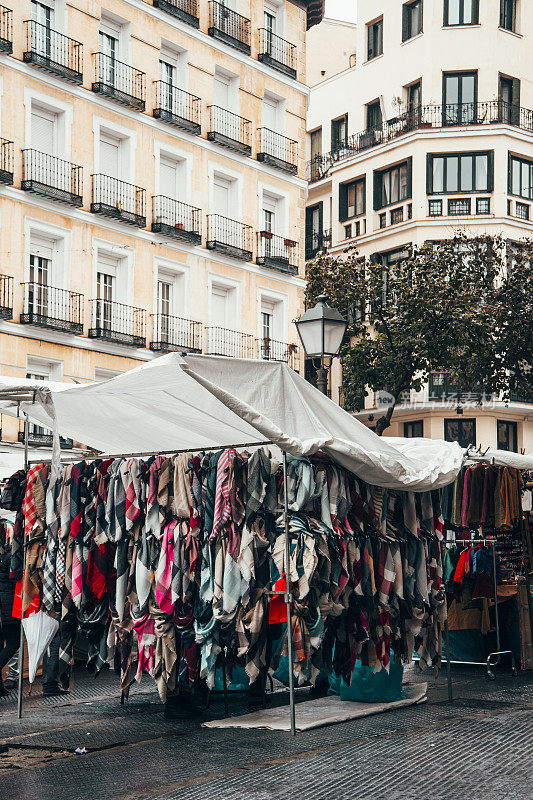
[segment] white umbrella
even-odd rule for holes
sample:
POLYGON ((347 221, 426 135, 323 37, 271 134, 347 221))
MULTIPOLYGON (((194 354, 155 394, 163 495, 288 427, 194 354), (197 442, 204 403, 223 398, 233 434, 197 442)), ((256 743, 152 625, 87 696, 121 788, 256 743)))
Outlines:
POLYGON ((51 617, 42 610, 39 611, 23 619, 23 626, 28 648, 29 664, 29 682, 31 685, 34 681, 38 667, 45 652, 60 627, 58 621, 51 617))

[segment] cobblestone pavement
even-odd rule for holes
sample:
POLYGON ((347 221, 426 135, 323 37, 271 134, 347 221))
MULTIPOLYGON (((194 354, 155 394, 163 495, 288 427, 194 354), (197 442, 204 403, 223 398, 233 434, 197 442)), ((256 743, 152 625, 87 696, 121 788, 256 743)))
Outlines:
MULTIPOLYGON (((453 668, 454 703, 448 704, 445 677, 419 676, 411 669, 409 679, 429 680, 428 703, 296 735, 258 730, 219 730, 202 728, 199 723, 164 722, 153 684, 147 679, 132 691, 129 701, 121 706, 116 677, 106 672, 96 680, 77 672, 70 698, 43 699, 37 682, 32 697, 25 697, 23 719, 17 720, 15 694, 0 702, 0 800, 207 800, 401 800, 533 800, 533 674, 524 673, 515 679, 505 670, 499 671, 495 682, 490 682, 482 669, 453 668), (88 755, 74 756, 75 747, 87 747, 88 755)), ((245 712, 243 697, 231 697, 231 714, 245 712)), ((215 698, 208 719, 224 715, 220 699, 215 698)), ((287 703, 286 692, 272 696, 272 703, 287 703)), ((306 691, 301 691, 298 699, 307 700, 306 691)))

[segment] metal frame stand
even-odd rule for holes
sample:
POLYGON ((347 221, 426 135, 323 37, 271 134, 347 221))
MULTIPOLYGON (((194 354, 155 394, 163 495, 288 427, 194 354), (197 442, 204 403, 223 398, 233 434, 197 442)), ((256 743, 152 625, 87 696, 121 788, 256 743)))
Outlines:
POLYGON ((512 674, 516 677, 518 674, 515 663, 514 653, 510 650, 501 650, 498 598, 497 581, 496 568, 497 570, 496 553, 496 541, 494 541, 492 546, 493 556, 493 571, 494 591, 495 613, 496 636, 497 650, 488 654, 487 661, 487 673, 490 680, 495 680, 495 675, 491 667, 499 665, 502 655, 510 655, 511 659, 511 666, 512 674))
POLYGON ((290 718, 291 722, 291 732, 294 737, 296 734, 295 711, 295 695, 293 661, 292 613, 291 575, 290 564, 289 518, 288 501, 287 466, 287 459, 286 452, 283 450, 283 471, 284 493, 284 517, 285 539, 285 570, 286 586, 285 597, 287 616, 287 645, 289 669, 290 718))
MULTIPOLYGON (((26 550, 24 542, 23 553, 23 569, 21 595, 21 613, 20 636, 18 667, 19 672, 18 677, 18 698, 17 715, 18 719, 22 719, 23 695, 23 680, 24 658, 24 637, 23 620, 24 614, 23 610, 24 604, 24 586, 26 559, 26 550)), ((27 473, 29 463, 28 454, 28 415, 24 411, 24 468, 27 473)))

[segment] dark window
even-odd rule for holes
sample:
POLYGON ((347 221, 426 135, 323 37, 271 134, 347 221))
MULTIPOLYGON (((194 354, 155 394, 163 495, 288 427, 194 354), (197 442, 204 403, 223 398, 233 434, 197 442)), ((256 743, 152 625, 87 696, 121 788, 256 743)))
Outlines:
POLYGON ((467 124, 476 121, 477 113, 477 72, 443 73, 443 125, 467 124))
POLYGON ((409 204, 407 207, 407 215, 408 219, 412 219, 412 204, 409 204))
POLYGON ((423 437, 423 420, 417 420, 415 421, 404 422, 404 438, 419 438, 423 437))
POLYGON ((305 250, 306 259, 313 258, 323 247, 323 204, 319 203, 314 206, 306 208, 306 231, 305 250))
POLYGON ((490 198, 476 198, 476 215, 483 215, 490 214, 490 198))
POLYGON ((516 0, 500 0, 500 27, 506 30, 514 32, 516 31, 516 0))
POLYGON ((322 154, 322 128, 318 128, 320 129, 315 130, 310 133, 310 153, 312 161, 319 159, 322 154))
POLYGON ((449 373, 441 372, 434 372, 430 374, 429 383, 429 399, 431 402, 448 400, 453 401, 459 401, 461 394, 458 383, 453 379, 449 373))
POLYGON ((339 184, 339 218, 341 222, 354 217, 360 216, 365 213, 366 207, 366 179, 362 178, 346 184, 339 184))
POLYGON ((414 0, 414 2, 404 3, 402 11, 402 41, 406 41, 422 32, 423 28, 423 5, 422 0, 414 0))
POLYGON ((352 238, 352 225, 350 224, 351 225, 346 225, 344 228, 345 239, 349 239, 352 238))
POLYGON ((383 53, 383 17, 367 26, 368 45, 367 52, 367 57, 369 61, 383 53))
POLYGON ((521 84, 519 79, 505 76, 499 74, 499 91, 498 95, 499 105, 499 120, 505 123, 517 126, 520 126, 520 98, 521 84))
POLYGON ((455 441, 459 443, 461 447, 466 448, 470 445, 476 445, 476 419, 444 419, 444 432, 446 441, 455 441))
POLYGON ((485 193, 493 191, 493 151, 485 152, 457 154, 427 154, 427 194, 441 194, 462 192, 466 193, 477 192, 485 193))
POLYGON ((374 172, 374 209, 378 210, 385 207, 411 198, 412 194, 412 157, 406 161, 387 169, 374 172))
POLYGON ((444 0, 444 26, 479 24, 479 0, 444 0))
POLYGON ((403 207, 401 207, 391 211, 391 225, 399 224, 399 223, 403 222, 403 207))
POLYGON ((421 121, 422 93, 422 85, 420 80, 407 87, 407 109, 410 121, 413 127, 417 128, 421 121))
POLYGON ((368 130, 378 129, 382 127, 382 117, 381 104, 379 100, 374 102, 367 104, 366 108, 367 112, 366 117, 367 124, 366 126, 368 130))
POLYGON ((529 200, 533 200, 533 161, 531 161, 511 155, 509 157, 509 194, 524 198, 529 200))
POLYGON ((517 441, 517 422, 497 420, 497 449, 514 452, 518 452, 517 441))
POLYGON ((361 228, 360 227, 360 223, 358 220, 355 224, 355 236, 359 236, 361 228))
POLYGON ((507 214, 510 215, 511 215, 512 211, 511 201, 509 199, 507 202, 507 214))
POLYGON ((380 229, 386 228, 386 215, 387 214, 383 213, 379 215, 379 225, 380 229))
POLYGON ((339 150, 347 144, 348 134, 348 116, 346 113, 344 116, 331 122, 331 150, 334 151, 339 150))
POLYGON ((451 216, 471 215, 471 202, 470 198, 462 198, 460 199, 452 199, 448 200, 448 215, 451 216))
POLYGON ((529 220, 530 216, 530 209, 529 205, 520 202, 516 202, 516 217, 523 220, 529 220))
POLYGON ((442 200, 429 200, 429 217, 438 217, 442 216, 442 200))

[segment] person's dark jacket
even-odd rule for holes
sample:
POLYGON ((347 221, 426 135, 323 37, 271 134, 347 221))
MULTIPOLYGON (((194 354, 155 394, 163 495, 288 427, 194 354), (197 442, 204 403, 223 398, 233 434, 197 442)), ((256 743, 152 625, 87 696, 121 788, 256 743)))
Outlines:
POLYGON ((16 580, 10 578, 11 558, 11 548, 5 544, 5 531, 0 521, 0 618, 3 626, 9 624, 17 623, 19 621, 12 617, 13 604, 15 592, 16 580))

